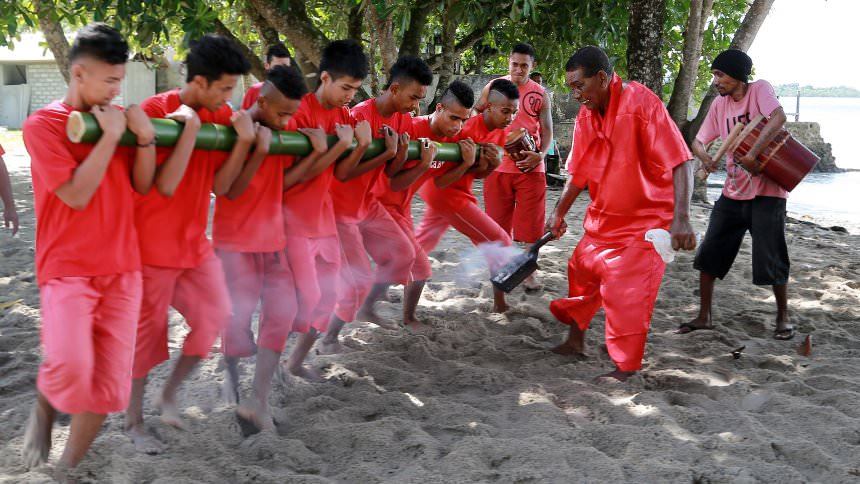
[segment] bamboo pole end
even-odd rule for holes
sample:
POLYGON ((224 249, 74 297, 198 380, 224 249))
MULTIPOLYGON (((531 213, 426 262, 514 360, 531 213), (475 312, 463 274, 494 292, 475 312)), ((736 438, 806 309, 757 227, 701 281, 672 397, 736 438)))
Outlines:
POLYGON ((83 138, 86 131, 86 126, 82 112, 78 111, 74 111, 70 115, 66 126, 67 136, 72 143, 80 143, 83 138))

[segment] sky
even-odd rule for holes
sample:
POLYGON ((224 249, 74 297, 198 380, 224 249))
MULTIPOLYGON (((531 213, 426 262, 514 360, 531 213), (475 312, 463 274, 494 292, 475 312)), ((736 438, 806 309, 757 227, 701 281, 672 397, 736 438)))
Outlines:
POLYGON ((748 52, 755 66, 755 77, 765 79, 774 84, 798 83, 820 87, 827 87, 843 85, 860 89, 860 15, 860 0, 776 0, 772 9, 761 28, 748 52))

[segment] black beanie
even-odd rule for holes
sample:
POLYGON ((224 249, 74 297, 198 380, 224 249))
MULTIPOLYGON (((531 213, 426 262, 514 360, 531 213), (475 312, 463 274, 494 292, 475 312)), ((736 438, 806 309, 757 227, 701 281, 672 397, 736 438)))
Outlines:
POLYGON ((729 49, 720 53, 712 62, 711 69, 719 70, 735 79, 745 83, 748 83, 748 77, 751 73, 752 67, 752 60, 745 52, 735 49, 729 49))

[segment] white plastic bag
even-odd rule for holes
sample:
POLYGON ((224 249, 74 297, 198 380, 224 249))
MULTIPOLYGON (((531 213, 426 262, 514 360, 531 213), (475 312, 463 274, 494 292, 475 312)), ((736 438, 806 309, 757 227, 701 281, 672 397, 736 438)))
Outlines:
POLYGON ((664 229, 651 229, 645 233, 645 240, 651 242, 663 261, 668 264, 674 261, 675 256, 675 252, 672 247, 670 233, 664 229))

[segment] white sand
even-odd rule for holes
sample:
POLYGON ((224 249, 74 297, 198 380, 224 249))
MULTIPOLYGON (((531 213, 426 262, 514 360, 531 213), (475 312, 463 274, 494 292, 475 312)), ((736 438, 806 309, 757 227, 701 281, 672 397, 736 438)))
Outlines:
MULTIPOLYGON (((138 455, 122 432, 122 415, 111 415, 78 473, 86 480, 101 482, 714 482, 860 482, 860 264, 859 237, 834 233, 811 225, 791 223, 788 229, 793 267, 789 301, 800 333, 791 343, 771 339, 775 309, 770 291, 751 285, 750 247, 747 239, 730 276, 717 287, 716 331, 701 331, 685 336, 672 334, 676 326, 692 317, 697 307, 697 278, 690 254, 681 254, 667 271, 656 308, 643 373, 624 384, 594 385, 590 378, 613 368, 603 348, 602 312, 588 337, 590 358, 581 362, 546 352, 567 330, 548 314, 548 302, 566 293, 565 261, 579 237, 584 201, 578 202, 569 220, 572 232, 543 250, 541 278, 547 289, 537 296, 514 291, 508 315, 491 315, 491 286, 481 277, 458 283, 458 259, 471 250, 466 238, 451 231, 432 255, 435 277, 426 290, 418 315, 435 327, 427 335, 411 335, 359 323, 347 331, 346 344, 357 352, 311 360, 330 380, 321 384, 276 384, 271 402, 278 422, 277 434, 243 436, 232 409, 219 396, 223 375, 217 356, 206 361, 180 392, 190 430, 184 433, 161 424, 148 404, 147 424, 171 449, 161 456, 138 455), (806 333, 815 335, 812 357, 800 357, 794 350, 806 333), (742 358, 732 359, 730 350, 746 344, 742 358)), ((8 482, 44 482, 51 465, 25 473, 19 459, 24 424, 32 401, 39 354, 39 303, 33 265, 33 213, 27 173, 18 171, 14 178, 24 226, 18 239, 0 232, 0 303, 21 298, 23 302, 0 312, 0 480, 8 482)), ((57 424, 51 462, 56 462, 68 433, 68 418, 57 424)), ((400 290, 392 290, 393 303, 381 303, 379 312, 393 319, 400 314, 400 290)), ((176 354, 185 330, 175 315, 170 350, 176 354)), ((695 229, 704 231, 708 210, 700 205, 694 208, 695 229)), ((150 389, 159 388, 170 369, 164 364, 154 371, 150 389)), ((253 365, 242 366, 242 389, 247 394, 253 365)))

